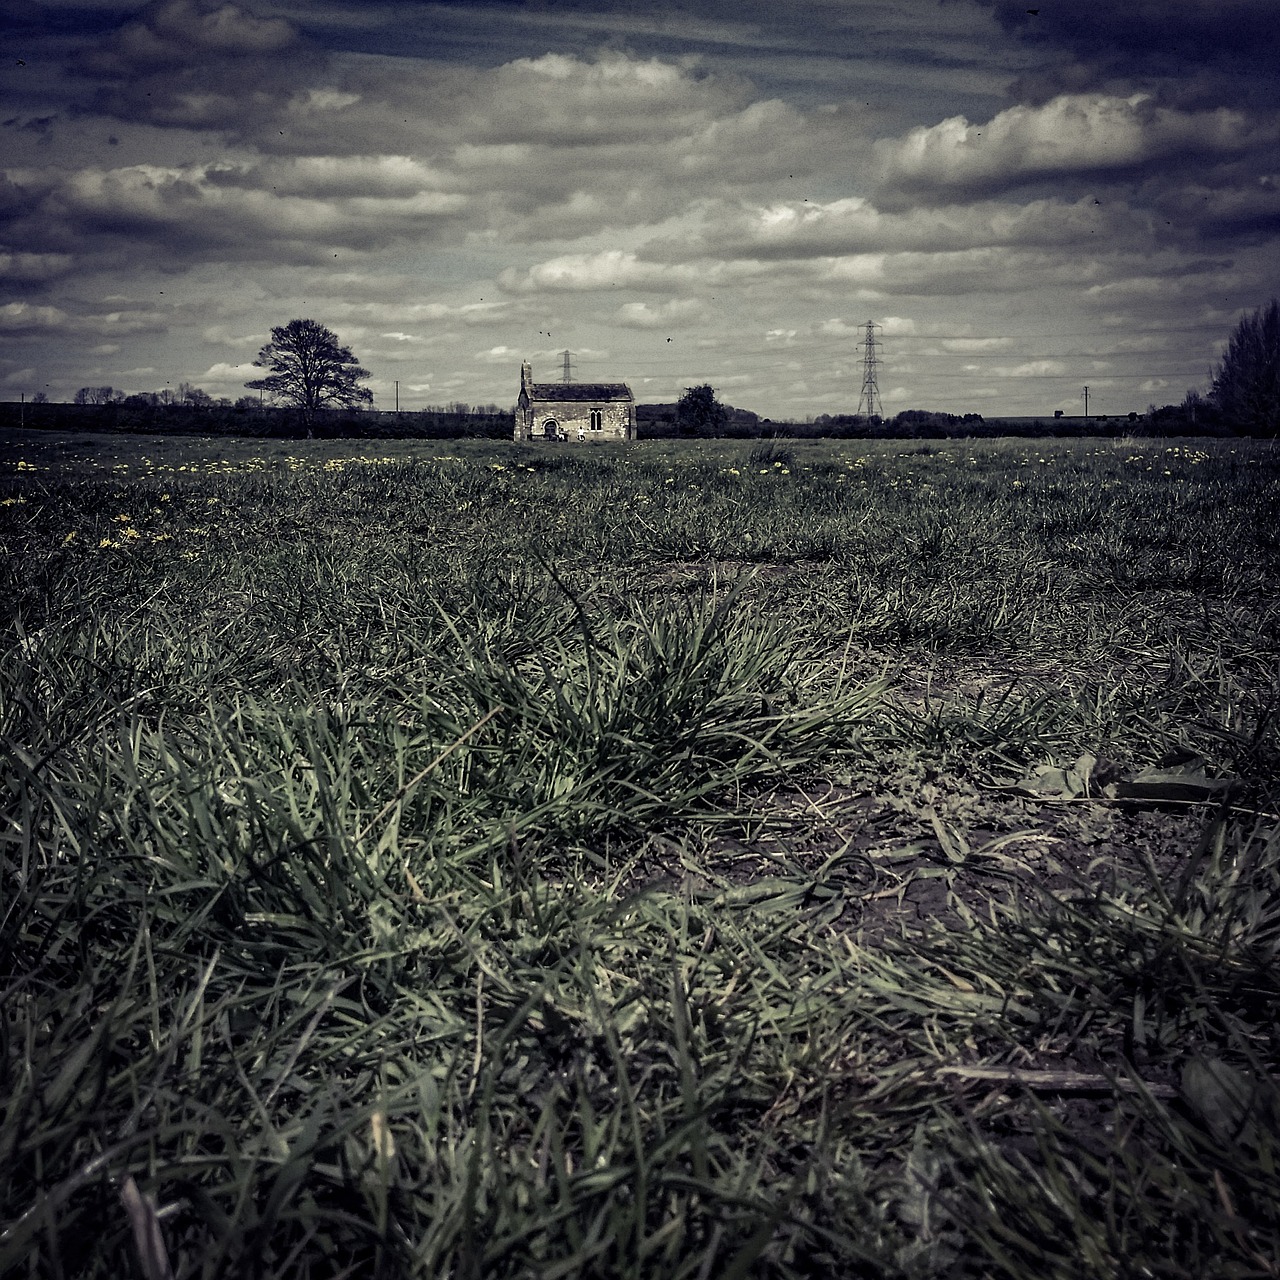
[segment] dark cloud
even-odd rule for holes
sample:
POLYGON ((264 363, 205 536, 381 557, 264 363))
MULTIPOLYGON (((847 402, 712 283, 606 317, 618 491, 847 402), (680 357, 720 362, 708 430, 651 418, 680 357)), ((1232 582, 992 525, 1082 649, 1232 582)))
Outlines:
POLYGON ((1261 66, 1280 45, 1273 0, 1218 0, 1210 5, 1198 0, 1130 0, 1120 5, 1101 5, 1088 0, 1046 0, 1032 9, 1020 0, 972 0, 978 6, 990 9, 1005 30, 1036 43, 1066 47, 1085 57, 1128 58, 1140 68, 1150 59, 1177 59, 1190 66, 1207 61, 1235 59, 1261 66))
POLYGON ((227 167, 194 165, 185 167, 133 166, 114 169, 88 168, 60 174, 45 174, 22 191, 24 208, 8 225, 9 238, 19 243, 41 241, 78 245, 81 256, 118 249, 122 244, 149 245, 152 265, 165 260, 188 263, 211 260, 315 262, 337 246, 356 251, 377 249, 406 236, 430 237, 433 224, 465 212, 465 197, 421 190, 400 194, 313 197, 270 190, 227 167))
POLYGON ((0 305, 0 331, 9 337, 35 337, 62 338, 82 335, 121 336, 164 331, 167 318, 158 312, 127 309, 96 313, 83 311, 77 313, 54 305, 36 305, 21 300, 0 305))
POLYGON ((21 132, 36 134, 42 136, 48 135, 57 116, 54 114, 35 117, 11 117, 3 121, 3 127, 21 132))
POLYGON ((991 11, 1006 32, 1047 56, 1034 73, 1016 78, 1010 90, 1020 101, 1044 102, 1062 92, 1111 91, 1126 85, 1158 90, 1163 100, 1188 108, 1227 104, 1261 108, 1274 103, 1280 79, 1280 25, 1273 0, 1224 0, 1210 4, 1199 0, 1138 0, 1113 6, 1084 0, 1046 0, 1033 12, 1014 0, 971 0, 991 11))
POLYGON ((208 0, 157 0, 84 55, 76 70, 110 79, 124 79, 160 71, 168 73, 214 60, 253 58, 278 55, 297 41, 298 33, 291 23, 279 18, 261 18, 233 3, 212 3, 208 0))
POLYGON ((1196 239, 1241 244, 1265 244, 1280 236, 1280 173, 1220 182, 1190 182, 1163 190, 1154 204, 1167 225, 1194 229, 1196 239))
POLYGON ((122 121, 144 122, 164 127, 233 129, 290 97, 315 71, 323 56, 301 39, 298 29, 285 18, 259 16, 243 5, 215 0, 156 0, 84 48, 75 50, 65 66, 71 77, 97 85, 81 108, 122 121))

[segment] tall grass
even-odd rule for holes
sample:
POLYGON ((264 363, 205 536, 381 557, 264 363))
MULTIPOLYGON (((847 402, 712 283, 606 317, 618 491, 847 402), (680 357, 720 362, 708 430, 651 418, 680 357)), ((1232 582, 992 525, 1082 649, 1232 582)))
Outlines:
POLYGON ((8 480, 2 590, 12 603, 0 659, 0 1027, 0 1273, 33 1276, 1267 1276, 1280 1266, 1277 1184, 1280 847, 1276 814, 1276 475, 1263 453, 1023 442, 917 453, 795 445, 786 459, 715 446, 570 454, 508 449, 374 463, 315 458, 179 473, 177 458, 106 475, 24 470, 8 480), (1008 788, 1034 766, 1068 765, 1088 751, 1102 781, 1154 766, 1235 781, 1198 801, 1108 801, 1099 789, 1038 799, 1008 788))

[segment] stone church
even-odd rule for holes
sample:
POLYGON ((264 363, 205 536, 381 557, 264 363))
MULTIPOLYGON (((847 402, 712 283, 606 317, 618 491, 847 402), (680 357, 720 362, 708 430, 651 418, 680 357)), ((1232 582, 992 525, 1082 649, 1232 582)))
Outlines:
POLYGON ((513 440, 567 440, 571 442, 632 441, 636 438, 635 399, 629 387, 621 383, 534 383, 530 362, 524 361, 521 370, 521 385, 515 413, 513 440))

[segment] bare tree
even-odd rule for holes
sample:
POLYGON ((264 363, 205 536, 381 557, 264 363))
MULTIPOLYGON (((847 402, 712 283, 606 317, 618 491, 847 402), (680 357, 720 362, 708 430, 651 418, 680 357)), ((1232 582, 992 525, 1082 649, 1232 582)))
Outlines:
POLYGON ((199 408, 207 408, 213 404, 213 399, 208 393, 188 382, 180 382, 178 392, 181 403, 199 408))
POLYGON ((97 387, 82 387, 75 393, 74 403, 80 405, 102 405, 120 402, 124 397, 123 393, 115 391, 111 386, 99 386, 97 387))

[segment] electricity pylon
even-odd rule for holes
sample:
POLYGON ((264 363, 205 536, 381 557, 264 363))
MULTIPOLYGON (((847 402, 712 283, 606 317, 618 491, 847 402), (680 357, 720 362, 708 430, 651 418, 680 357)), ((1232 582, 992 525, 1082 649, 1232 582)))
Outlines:
POLYGON ((863 360, 863 376, 857 415, 862 416, 865 404, 866 417, 884 413, 877 381, 877 368, 879 361, 875 350, 881 344, 875 336, 875 329, 883 327, 870 320, 865 323, 865 335, 861 345, 864 353, 863 360))

